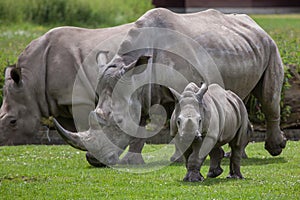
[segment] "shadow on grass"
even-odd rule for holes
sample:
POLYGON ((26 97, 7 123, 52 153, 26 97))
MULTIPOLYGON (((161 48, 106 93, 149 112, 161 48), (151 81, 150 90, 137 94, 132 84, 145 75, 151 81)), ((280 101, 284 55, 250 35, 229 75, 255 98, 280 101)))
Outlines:
POLYGON ((231 182, 242 181, 247 180, 245 179, 239 179, 223 178, 204 178, 206 179, 202 182, 185 182, 181 180, 182 181, 178 180, 178 181, 181 185, 192 186, 199 186, 203 185, 204 186, 208 186, 220 184, 231 182))
MULTIPOLYGON (((112 166, 112 168, 119 169, 140 169, 149 170, 152 168, 162 168, 166 166, 185 166, 185 163, 180 163, 176 162, 170 163, 167 161, 155 161, 157 162, 152 162, 145 165, 118 165, 112 166)), ((243 159, 242 158, 241 165, 242 166, 262 165, 274 164, 285 163, 287 162, 284 157, 275 157, 263 158, 251 157, 253 158, 243 159)), ((229 166, 229 163, 230 159, 224 158, 222 161, 221 165, 224 166, 229 166)), ((85 168, 89 169, 102 168, 111 168, 108 166, 97 167, 89 165, 85 168)), ((206 159, 204 163, 203 162, 203 166, 209 166, 210 164, 209 159, 206 159)))
MULTIPOLYGON (((287 162, 284 157, 273 157, 265 158, 251 157, 253 158, 243 159, 242 158, 241 165, 243 166, 260 165, 274 164, 285 163, 287 162)), ((223 158, 222 161, 222 165, 229 165, 230 158, 223 158)), ((204 166, 208 166, 210 165, 209 160, 210 159, 206 159, 203 165, 204 166)), ((184 163, 172 163, 172 166, 180 166, 184 165, 184 163)))
MULTIPOLYGON (((251 157, 253 158, 244 159, 242 160, 241 165, 243 166, 260 165, 277 164, 281 163, 285 163, 287 162, 284 157, 275 157, 263 158, 251 157)), ((228 158, 228 162, 229 164, 229 160, 228 158)))

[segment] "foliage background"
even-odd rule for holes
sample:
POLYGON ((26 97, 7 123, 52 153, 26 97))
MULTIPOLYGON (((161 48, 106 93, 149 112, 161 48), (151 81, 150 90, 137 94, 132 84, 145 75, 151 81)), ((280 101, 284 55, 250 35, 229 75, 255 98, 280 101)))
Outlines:
POLYGON ((109 1, 105 0, 13 0, 15 1, 7 0, 0 0, 0 18, 3 23, 18 23, 29 22, 42 25, 63 25, 61 24, 76 26, 103 27, 112 26, 134 21, 146 11, 153 7, 150 0, 128 0, 124 1, 120 0, 113 0, 109 1))

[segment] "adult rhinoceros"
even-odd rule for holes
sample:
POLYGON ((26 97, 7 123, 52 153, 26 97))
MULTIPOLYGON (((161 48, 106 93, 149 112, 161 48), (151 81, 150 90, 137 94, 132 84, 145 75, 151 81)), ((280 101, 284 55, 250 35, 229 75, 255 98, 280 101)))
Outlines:
POLYGON ((71 27, 62 27, 51 30, 37 39, 31 42, 19 57, 16 65, 8 67, 5 72, 4 98, 0 115, 0 145, 6 145, 25 144, 30 142, 39 129, 41 117, 55 116, 66 127, 72 130, 76 130, 72 114, 72 108, 76 107, 82 111, 81 116, 77 118, 81 123, 81 127, 76 128, 88 129, 88 113, 95 108, 95 101, 94 88, 97 81, 98 71, 98 67, 105 63, 107 59, 111 59, 117 50, 118 45, 111 42, 107 45, 98 45, 116 35, 121 35, 125 36, 132 24, 128 24, 117 27, 98 29, 87 29, 71 27), (73 85, 80 70, 80 77, 76 81, 82 81, 82 89, 81 98, 72 98, 73 92, 73 85))
MULTIPOLYGON (((130 122, 132 118, 138 118, 140 123, 145 121, 151 100, 148 105, 144 106, 145 99, 151 98, 153 91, 144 96, 140 93, 134 97, 128 97, 125 93, 130 93, 131 89, 115 90, 120 84, 140 87, 144 79, 149 79, 148 83, 156 83, 182 91, 189 81, 198 84, 203 81, 209 84, 216 83, 236 93, 241 99, 246 100, 250 94, 254 94, 260 101, 267 121, 267 134, 265 147, 272 156, 280 155, 287 141, 280 130, 280 96, 283 79, 283 65, 276 45, 272 38, 247 15, 231 14, 223 14, 215 10, 209 10, 193 14, 177 14, 165 9, 154 9, 149 11, 137 20, 124 39, 116 56, 107 64, 100 83, 100 98, 94 114, 99 122, 101 128, 116 130, 118 126, 120 132, 124 131, 132 137, 136 137, 139 144, 132 152, 141 152, 145 136, 143 130, 141 134, 133 132, 141 129, 134 129, 134 124, 130 122), (131 112, 120 113, 129 103, 136 111, 131 112), (184 76, 187 81, 178 80, 177 72, 184 76), (109 105, 110 109, 103 105, 109 105)), ((111 142, 99 143, 95 146, 91 143, 95 142, 97 133, 94 128, 89 131, 79 133, 80 137, 72 137, 76 134, 60 129, 63 136, 69 139, 70 144, 79 144, 98 148, 98 158, 108 156, 100 149, 109 149, 118 156, 119 152, 112 147, 111 142)), ((115 134, 111 130, 109 134, 115 134)))

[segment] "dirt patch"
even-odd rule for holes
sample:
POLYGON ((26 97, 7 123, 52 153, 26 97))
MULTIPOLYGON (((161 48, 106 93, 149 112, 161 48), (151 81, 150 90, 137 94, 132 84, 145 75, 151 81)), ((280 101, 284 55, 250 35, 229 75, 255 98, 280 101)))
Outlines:
POLYGON ((296 67, 297 66, 289 66, 289 71, 291 75, 291 77, 289 80, 289 84, 292 86, 284 92, 284 105, 290 107, 290 115, 283 121, 282 122, 281 126, 283 129, 290 128, 296 128, 300 129, 300 75, 296 67))

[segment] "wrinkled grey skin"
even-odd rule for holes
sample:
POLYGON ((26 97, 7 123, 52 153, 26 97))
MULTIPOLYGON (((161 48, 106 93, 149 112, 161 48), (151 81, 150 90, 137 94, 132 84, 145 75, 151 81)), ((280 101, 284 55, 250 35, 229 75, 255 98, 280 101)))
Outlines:
POLYGON ((109 165, 114 165, 120 162, 119 157, 124 150, 128 146, 130 139, 126 134, 118 134, 118 131, 114 130, 114 134, 110 134, 106 132, 105 128, 99 131, 99 125, 97 119, 96 112, 91 112, 89 116, 89 120, 90 128, 86 131, 75 133, 70 132, 62 127, 55 118, 53 120, 57 129, 57 130, 66 142, 75 148, 80 150, 87 151, 86 158, 90 164, 96 167, 103 167, 109 165), (96 158, 94 155, 98 155, 99 150, 104 155, 96 158), (106 143, 111 145, 105 145, 106 143))
POLYGON ((242 179, 243 177, 240 171, 240 161, 242 157, 242 151, 249 142, 250 134, 248 131, 249 124, 247 111, 243 102, 239 97, 232 92, 225 90, 217 84, 211 84, 208 88, 205 83, 199 88, 195 83, 190 83, 181 94, 175 92, 179 102, 176 106, 170 122, 171 131, 170 132, 172 137, 175 137, 175 142, 184 155, 186 163, 187 173, 183 180, 191 182, 203 181, 204 179, 200 172, 200 168, 208 154, 210 155, 210 167, 207 177, 218 177, 223 171, 220 164, 224 154, 221 146, 228 143, 232 149, 232 154, 230 158, 230 172, 228 178, 237 178, 242 179))
MULTIPOLYGON (((249 16, 236 14, 226 15, 214 10, 209 10, 193 14, 177 14, 165 9, 160 8, 151 10, 146 13, 136 21, 124 39, 116 56, 106 65, 106 69, 102 76, 100 87, 100 98, 97 107, 95 111, 101 120, 100 127, 109 127, 114 130, 122 123, 126 123, 126 120, 120 120, 117 124, 111 115, 113 107, 121 107, 130 100, 120 97, 116 102, 112 102, 112 95, 114 87, 119 79, 129 73, 135 75, 134 71, 143 71, 145 67, 139 67, 144 64, 149 65, 150 61, 153 63, 159 63, 176 70, 187 78, 188 82, 194 82, 199 85, 204 80, 208 85, 217 82, 213 73, 199 74, 195 71, 195 67, 180 57, 169 52, 155 49, 142 49, 138 51, 126 52, 129 46, 137 46, 140 41, 137 36, 142 28, 152 27, 167 28, 183 34, 191 38, 206 50, 215 63, 223 81, 224 87, 236 93, 242 100, 246 100, 250 94, 254 94, 259 100, 266 118, 267 132, 265 147, 271 155, 275 156, 281 153, 286 144, 286 140, 281 131, 279 126, 280 122, 280 97, 284 74, 282 62, 276 45, 272 38, 255 23, 249 16)), ((140 119, 140 124, 143 124, 142 114, 145 109, 141 99, 146 98, 151 98, 151 95, 146 97, 138 93, 136 98, 131 98, 129 103, 136 108, 134 115, 140 119)), ((144 139, 137 136, 136 140, 131 140, 132 147, 130 151, 140 153, 143 147, 144 139)), ((166 42, 161 40, 154 41, 153 37, 141 38, 152 44, 157 44, 166 42)), ((215 67, 208 64, 207 66, 200 66, 208 71, 215 67)), ((205 60, 205 57, 197 57, 198 60, 205 60)), ((170 46, 170 50, 172 50, 172 44, 165 44, 170 46)), ((198 49, 192 49, 192 51, 197 53, 198 49)), ((162 99, 166 97, 161 96, 162 99)))
POLYGON ((121 34, 125 35, 132 24, 128 24, 117 27, 100 29, 87 29, 71 27, 62 27, 53 29, 37 39, 31 42, 21 54, 16 65, 6 68, 5 75, 5 84, 3 88, 4 98, 0 113, 0 145, 8 145, 27 144, 39 129, 41 117, 55 116, 62 125, 70 130, 76 131, 76 128, 80 130, 87 130, 89 127, 88 120, 88 116, 91 110, 95 109, 95 88, 97 84, 99 69, 107 63, 113 56, 117 50, 118 45, 112 44, 106 49, 97 49, 97 46, 114 35, 121 34), (82 98, 72 99, 74 82, 78 71, 81 67, 83 75, 82 94, 82 98), (80 121, 80 127, 75 127, 72 110, 72 106, 83 111, 77 120, 80 121), (84 61, 89 57, 89 66, 84 65, 84 61))
MULTIPOLYGON (((91 112, 89 117, 90 129, 86 131, 75 133, 64 129, 54 118, 54 122, 58 132, 66 142, 75 148, 86 151, 88 150, 87 159, 91 165, 96 167, 111 166, 117 164, 144 164, 144 161, 139 151, 135 151, 135 149, 142 149, 144 145, 144 141, 124 133, 118 126, 115 126, 116 123, 126 122, 127 118, 113 119, 111 115, 105 117, 97 108, 91 112), (119 161, 119 157, 129 144, 129 152, 119 161), (110 123, 107 127, 107 121, 104 120, 109 118, 110 123)), ((150 105, 148 105, 148 98, 146 98, 150 88, 147 86, 141 87, 133 98, 133 102, 138 99, 140 106, 136 105, 132 109, 142 109, 139 117, 141 122, 141 126, 145 126, 148 118, 148 106, 158 104, 165 106, 169 111, 168 115, 170 119, 175 103, 174 105, 175 100, 173 95, 169 89, 165 87, 154 85, 152 87, 150 105)), ((106 96, 101 95, 99 99, 106 96)), ((110 108, 107 104, 105 108, 110 108)))

